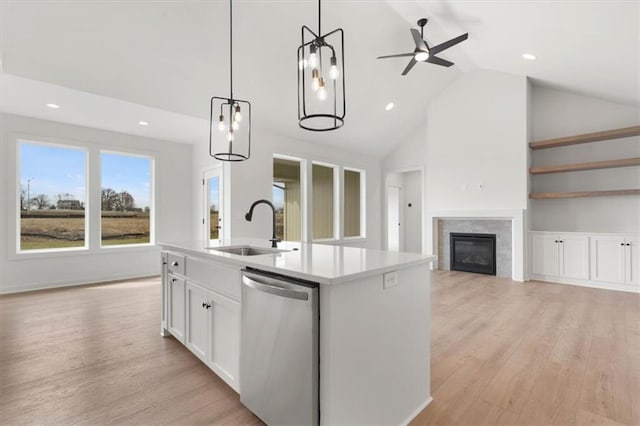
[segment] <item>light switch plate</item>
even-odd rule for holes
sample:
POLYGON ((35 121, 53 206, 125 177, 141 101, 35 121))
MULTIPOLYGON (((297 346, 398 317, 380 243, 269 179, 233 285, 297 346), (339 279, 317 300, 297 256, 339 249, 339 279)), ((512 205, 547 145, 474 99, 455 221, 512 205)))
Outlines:
POLYGON ((386 273, 383 276, 383 289, 387 289, 398 285, 398 273, 397 271, 394 271, 386 273))

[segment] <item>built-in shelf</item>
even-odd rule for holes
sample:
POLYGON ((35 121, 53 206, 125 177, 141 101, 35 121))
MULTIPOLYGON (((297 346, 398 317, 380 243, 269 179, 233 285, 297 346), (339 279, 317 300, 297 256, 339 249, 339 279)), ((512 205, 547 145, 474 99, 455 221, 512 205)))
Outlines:
POLYGON ((547 192, 531 193, 528 198, 535 199, 549 199, 572 198, 592 197, 609 196, 632 195, 640 195, 640 189, 625 189, 623 190, 614 190, 594 191, 572 192, 547 192))
POLYGON ((633 126, 631 127, 623 128, 565 137, 531 142, 530 141, 529 147, 533 150, 552 148, 579 144, 618 139, 627 137, 638 136, 640 135, 640 126, 633 126))
POLYGON ((610 168, 627 167, 640 165, 640 157, 632 158, 589 162, 563 165, 551 166, 533 167, 528 170, 532 174, 542 174, 566 172, 610 168))

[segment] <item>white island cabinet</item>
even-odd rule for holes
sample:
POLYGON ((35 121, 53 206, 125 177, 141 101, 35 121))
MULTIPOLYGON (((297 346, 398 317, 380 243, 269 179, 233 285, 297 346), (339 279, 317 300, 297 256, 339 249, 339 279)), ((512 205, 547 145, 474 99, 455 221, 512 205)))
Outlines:
MULTIPOLYGON (((319 283, 319 392, 320 424, 407 424, 430 402, 430 263, 434 260, 433 256, 324 245, 284 242, 278 247, 288 251, 250 256, 241 256, 209 249, 202 249, 198 243, 163 243, 163 306, 161 331, 164 336, 173 335, 234 389, 242 394, 239 384, 240 334, 242 269, 248 268, 319 283)), ((265 245, 261 242, 241 241, 232 244, 265 245)))

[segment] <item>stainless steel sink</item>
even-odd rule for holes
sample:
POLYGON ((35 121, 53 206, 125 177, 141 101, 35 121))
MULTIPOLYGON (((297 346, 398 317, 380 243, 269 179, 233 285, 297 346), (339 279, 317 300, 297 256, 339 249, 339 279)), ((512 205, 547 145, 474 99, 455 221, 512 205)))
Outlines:
POLYGON ((246 245, 248 246, 215 247, 209 247, 209 249, 241 256, 252 256, 270 254, 285 252, 291 251, 290 250, 286 250, 271 248, 255 247, 246 245))

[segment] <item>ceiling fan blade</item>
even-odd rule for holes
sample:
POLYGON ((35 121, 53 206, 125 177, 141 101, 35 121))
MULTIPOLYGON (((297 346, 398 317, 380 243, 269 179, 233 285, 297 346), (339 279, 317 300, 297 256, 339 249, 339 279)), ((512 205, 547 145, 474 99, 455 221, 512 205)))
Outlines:
POLYGON ((466 33, 462 35, 440 44, 431 48, 430 52, 431 56, 439 53, 465 40, 468 38, 468 33, 466 33))
POLYGON ((413 57, 406 67, 403 71, 402 74, 403 76, 407 74, 413 67, 417 62, 413 57))
POLYGON ((431 56, 425 61, 427 62, 439 65, 446 67, 450 67, 450 66, 454 65, 454 63, 444 59, 433 56, 431 56))
POLYGON ((427 50, 428 48, 421 35, 419 31, 415 29, 410 29, 410 30, 415 43, 417 49, 422 50, 427 50))
POLYGON ((390 55, 380 56, 376 58, 378 59, 390 58, 401 57, 406 57, 413 56, 416 54, 412 52, 410 53, 406 53, 390 55))

